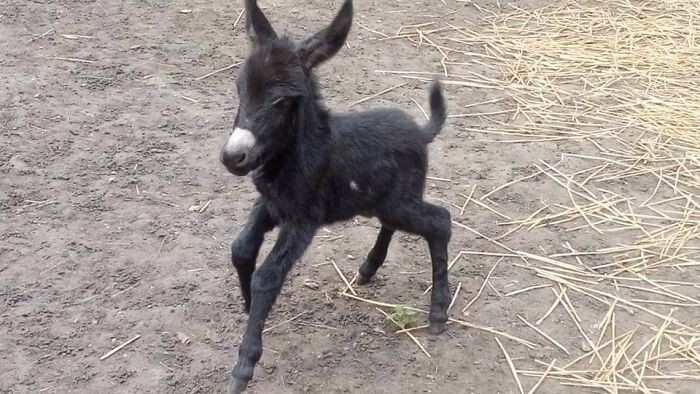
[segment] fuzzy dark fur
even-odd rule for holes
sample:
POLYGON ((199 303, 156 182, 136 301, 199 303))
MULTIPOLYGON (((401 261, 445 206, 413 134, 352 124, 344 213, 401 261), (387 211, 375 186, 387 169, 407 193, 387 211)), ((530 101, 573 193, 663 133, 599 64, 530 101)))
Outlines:
POLYGON ((311 242, 318 228, 324 224, 350 219, 358 214, 378 218, 382 225, 376 243, 360 268, 357 283, 366 284, 383 263, 394 231, 399 230, 421 235, 427 240, 432 259, 433 286, 429 319, 432 333, 439 333, 444 329, 450 296, 447 274, 447 248, 451 233, 450 215, 447 210, 422 201, 428 160, 427 145, 439 132, 446 118, 445 104, 439 84, 434 82, 430 94, 431 118, 425 126, 419 126, 407 113, 394 109, 382 109, 344 114, 330 114, 321 103, 312 69, 335 54, 343 45, 352 23, 352 2, 347 0, 332 23, 325 29, 298 45, 285 37, 278 37, 254 0, 246 0, 246 26, 254 47, 237 81, 240 104, 234 127, 250 130, 257 142, 250 150, 234 157, 222 150, 221 160, 228 170, 237 175, 251 174, 260 194, 247 223, 232 245, 232 261, 239 275, 241 289, 249 319, 229 388, 231 393, 238 393, 244 390, 262 353, 262 329, 287 274, 311 242), (279 238, 264 262, 256 270, 256 260, 265 234, 276 226, 280 227, 279 238))

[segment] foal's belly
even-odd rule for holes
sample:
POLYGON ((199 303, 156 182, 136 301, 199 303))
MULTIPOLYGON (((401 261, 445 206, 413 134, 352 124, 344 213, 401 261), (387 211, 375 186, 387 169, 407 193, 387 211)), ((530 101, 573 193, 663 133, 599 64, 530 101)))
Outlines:
POLYGON ((338 198, 334 198, 325 204, 324 217, 324 222, 328 224, 336 222, 349 220, 359 215, 366 217, 371 217, 375 216, 375 199, 367 195, 353 195, 353 193, 341 193, 338 198))
POLYGON ((347 221, 352 219, 357 216, 370 217, 375 217, 375 212, 371 209, 349 209, 341 207, 336 207, 331 210, 327 210, 324 219, 324 224, 330 224, 338 222, 347 221))

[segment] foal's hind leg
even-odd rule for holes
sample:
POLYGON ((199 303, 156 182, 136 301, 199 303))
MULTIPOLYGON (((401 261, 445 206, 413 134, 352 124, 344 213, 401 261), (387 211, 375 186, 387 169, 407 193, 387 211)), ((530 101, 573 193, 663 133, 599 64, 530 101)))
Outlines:
POLYGON ((394 230, 382 225, 375 244, 369 253, 366 260, 360 267, 358 276, 355 283, 359 285, 367 284, 384 262, 386 257, 388 248, 394 232, 394 230))
POLYGON ((423 201, 414 201, 384 206, 379 215, 381 221, 397 229, 420 235, 427 240, 432 260, 432 274, 433 286, 431 296, 431 305, 429 317, 430 324, 429 333, 437 334, 445 330, 447 319, 447 311, 451 298, 447 270, 447 249, 451 234, 451 224, 450 213, 445 209, 423 201))

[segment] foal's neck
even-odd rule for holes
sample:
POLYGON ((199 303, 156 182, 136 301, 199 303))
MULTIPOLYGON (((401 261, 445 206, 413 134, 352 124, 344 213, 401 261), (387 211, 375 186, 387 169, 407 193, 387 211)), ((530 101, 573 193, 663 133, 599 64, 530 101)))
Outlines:
POLYGON ((291 126, 292 137, 290 144, 269 160, 255 177, 256 182, 265 182, 269 184, 284 185, 293 184, 296 188, 313 187, 318 184, 326 170, 330 152, 330 144, 331 138, 329 122, 329 113, 318 101, 315 95, 304 99, 299 104, 296 117, 291 126))

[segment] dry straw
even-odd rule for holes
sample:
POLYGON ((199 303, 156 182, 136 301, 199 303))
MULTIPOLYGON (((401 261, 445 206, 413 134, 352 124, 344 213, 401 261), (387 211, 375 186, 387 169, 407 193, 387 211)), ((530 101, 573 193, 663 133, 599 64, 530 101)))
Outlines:
MULTIPOLYGON (((502 256, 533 279, 505 296, 515 298, 548 286, 555 292, 551 302, 531 306, 539 319, 533 324, 518 315, 524 324, 568 355, 564 362, 540 362, 535 370, 516 370, 504 347, 500 346, 519 385, 521 377, 533 377, 532 393, 546 380, 556 380, 568 390, 573 387, 612 393, 624 390, 663 394, 666 380, 700 380, 700 329, 696 322, 684 321, 700 303, 700 284, 694 281, 700 261, 700 77, 700 2, 668 0, 650 1, 615 0, 601 3, 574 2, 529 11, 512 5, 491 12, 472 4, 481 14, 481 24, 447 23, 440 19, 403 26, 393 35, 362 27, 385 40, 403 39, 434 52, 439 60, 432 71, 378 71, 416 81, 431 81, 435 74, 442 74, 445 86, 456 91, 479 90, 496 98, 468 105, 455 117, 480 120, 484 125, 461 129, 505 144, 575 142, 577 151, 564 154, 558 162, 533 160, 534 172, 501 185, 475 185, 451 205, 461 217, 469 209, 485 209, 506 229, 499 235, 488 236, 476 225, 454 220, 455 229, 488 241, 488 250, 461 251, 451 263, 450 268, 464 256, 502 256), (491 203, 489 198, 532 179, 562 192, 563 199, 548 198, 523 218, 491 203), (571 239, 563 241, 561 251, 545 252, 530 244, 525 251, 508 243, 515 234, 546 228, 571 239), (575 341, 564 344, 547 327, 555 310, 561 311, 575 341), (585 245, 572 235, 582 232, 597 235, 606 242, 585 245), (489 191, 478 198, 476 189, 489 191)), ((477 299, 488 279, 473 298, 477 299)))

